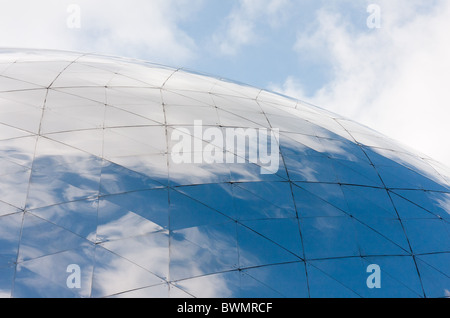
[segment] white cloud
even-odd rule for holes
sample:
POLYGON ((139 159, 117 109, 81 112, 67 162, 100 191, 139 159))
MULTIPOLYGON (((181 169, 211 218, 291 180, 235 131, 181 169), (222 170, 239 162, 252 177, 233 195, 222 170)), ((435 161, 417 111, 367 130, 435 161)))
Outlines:
POLYGON ((272 28, 280 26, 288 13, 287 7, 291 4, 291 0, 240 0, 238 5, 234 7, 229 15, 226 19, 226 23, 217 33, 213 35, 213 41, 218 46, 221 53, 225 55, 236 55, 241 47, 257 42, 263 36, 257 29, 259 24, 267 24, 272 28))
POLYGON ((123 56, 146 58, 169 63, 181 63, 193 57, 196 48, 193 40, 179 27, 179 23, 187 19, 192 12, 199 8, 204 0, 155 0, 151 1, 141 0, 119 0, 115 1, 99 0, 94 1, 84 0, 46 0, 42 1, 24 0, 12 1, 0 0, 0 47, 24 47, 86 51, 91 51, 123 56), (70 3, 80 6, 81 22, 81 29, 72 29, 67 27, 67 20, 71 14, 67 9, 70 3))
POLYGON ((281 85, 274 83, 270 83, 269 86, 270 90, 271 90, 282 93, 287 96, 290 96, 296 98, 303 99, 307 95, 306 94, 301 83, 296 77, 292 76, 288 76, 288 77, 282 85, 281 85))
MULTIPOLYGON (((308 101, 365 124, 426 154, 450 166, 449 128, 450 108, 450 38, 447 33, 450 28, 450 3, 446 1, 437 1, 434 7, 424 8, 424 0, 406 1, 394 1, 382 0, 378 2, 382 11, 382 28, 374 30, 365 29, 359 31, 338 13, 323 9, 317 12, 317 24, 313 29, 300 32, 294 48, 302 58, 309 57, 327 63, 333 72, 333 79, 311 96, 306 96, 301 84, 291 75, 282 86, 273 85, 272 89, 308 101)), ((363 15, 370 16, 361 6, 363 15)))

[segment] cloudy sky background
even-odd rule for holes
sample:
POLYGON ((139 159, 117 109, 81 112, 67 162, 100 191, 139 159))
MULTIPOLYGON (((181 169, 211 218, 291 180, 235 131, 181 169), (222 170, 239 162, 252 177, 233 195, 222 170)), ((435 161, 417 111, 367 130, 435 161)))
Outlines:
POLYGON ((450 0, 271 0, 100 0, 0 0, 0 47, 46 48, 92 52, 143 59, 176 67, 183 67, 224 77, 275 91, 304 100, 353 119, 377 130, 450 166, 450 25, 450 0), (371 14, 367 9, 370 4, 377 4, 381 10, 381 28, 372 29, 367 26, 367 20, 371 14), (80 8, 80 28, 72 28, 77 22, 73 18, 80 8))

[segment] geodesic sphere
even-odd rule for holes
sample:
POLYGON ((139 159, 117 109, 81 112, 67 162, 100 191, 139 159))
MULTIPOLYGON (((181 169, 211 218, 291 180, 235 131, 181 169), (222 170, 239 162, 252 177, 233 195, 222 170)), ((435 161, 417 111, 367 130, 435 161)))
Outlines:
POLYGON ((260 89, 209 76, 134 60, 76 53, 32 50, 1 50, 0 55, 0 297, 302 297, 450 297, 450 172, 447 168, 427 156, 421 155, 362 125, 309 104, 260 89))

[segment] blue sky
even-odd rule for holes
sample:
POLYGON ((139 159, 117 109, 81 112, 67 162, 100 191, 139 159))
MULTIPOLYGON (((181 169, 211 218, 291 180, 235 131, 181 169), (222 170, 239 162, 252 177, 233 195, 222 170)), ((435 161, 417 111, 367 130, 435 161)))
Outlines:
POLYGON ((351 118, 375 129, 450 166, 449 126, 450 110, 450 1, 444 0, 194 0, 15 0, 0 0, 0 46, 72 50, 138 58, 177 67, 182 67, 224 77, 293 96, 351 118), (372 13, 367 10, 372 3, 380 9, 380 28, 369 28, 366 21, 372 13), (73 11, 68 9, 72 3, 79 9, 79 27, 73 28, 73 11), (67 24, 72 20, 72 28, 67 24))

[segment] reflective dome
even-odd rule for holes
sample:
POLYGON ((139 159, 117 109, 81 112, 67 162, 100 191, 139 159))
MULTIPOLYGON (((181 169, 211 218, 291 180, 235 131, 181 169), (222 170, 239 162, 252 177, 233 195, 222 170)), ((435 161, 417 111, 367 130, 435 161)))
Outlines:
POLYGON ((309 104, 263 90, 222 79, 134 60, 75 53, 31 50, 1 50, 0 59, 0 297, 254 297, 450 297, 450 170, 441 164, 357 123, 309 104))

